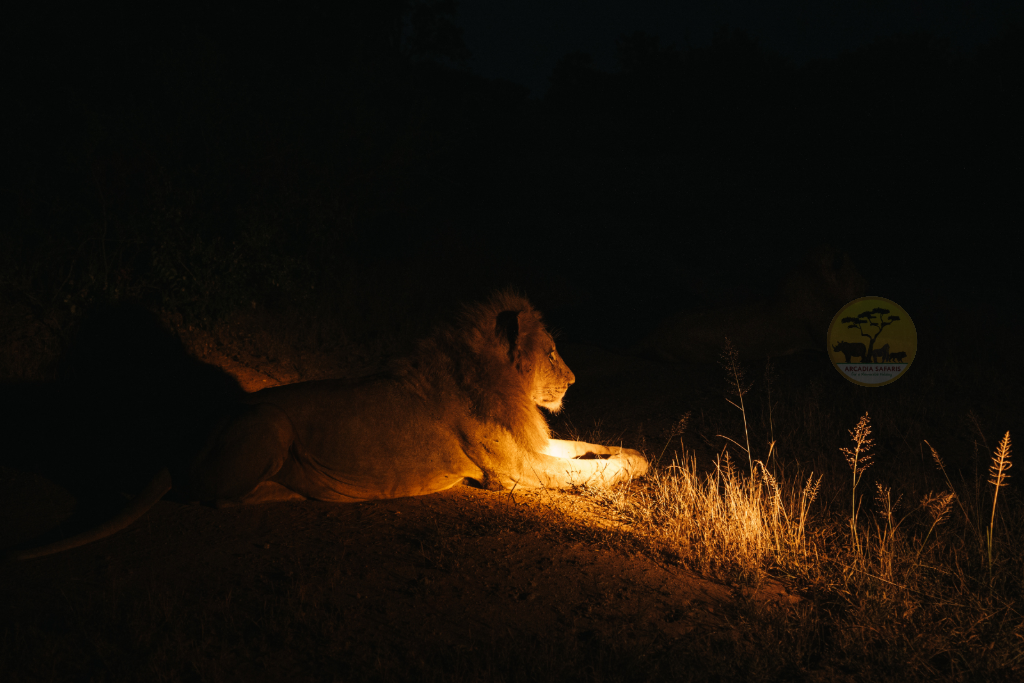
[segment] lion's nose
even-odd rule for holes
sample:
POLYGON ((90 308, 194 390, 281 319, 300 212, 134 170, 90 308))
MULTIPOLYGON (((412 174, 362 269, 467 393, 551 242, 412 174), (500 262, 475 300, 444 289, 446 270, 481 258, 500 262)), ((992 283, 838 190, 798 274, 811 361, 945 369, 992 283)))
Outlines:
POLYGON ((575 382, 575 378, 574 374, 570 371, 567 380, 567 385, 571 386, 575 382))

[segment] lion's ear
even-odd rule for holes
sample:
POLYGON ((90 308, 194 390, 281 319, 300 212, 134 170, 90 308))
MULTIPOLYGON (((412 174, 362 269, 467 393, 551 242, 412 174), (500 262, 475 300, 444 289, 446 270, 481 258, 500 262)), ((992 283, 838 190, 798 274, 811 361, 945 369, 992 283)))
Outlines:
POLYGON ((517 346, 520 332, 519 311, 503 311, 497 315, 496 319, 495 332, 500 339, 508 343, 508 356, 511 363, 515 361, 517 346))

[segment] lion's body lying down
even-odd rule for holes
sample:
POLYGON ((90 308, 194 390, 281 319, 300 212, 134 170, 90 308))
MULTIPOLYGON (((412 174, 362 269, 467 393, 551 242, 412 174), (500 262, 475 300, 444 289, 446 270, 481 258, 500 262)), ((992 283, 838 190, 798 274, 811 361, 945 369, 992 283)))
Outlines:
POLYGON ((491 490, 521 487, 564 487, 580 483, 606 485, 646 470, 646 462, 634 451, 616 449, 612 458, 576 460, 576 454, 613 455, 608 447, 552 441, 539 405, 558 411, 563 395, 574 379, 537 314, 525 299, 501 293, 485 305, 468 308, 459 327, 443 329, 421 343, 413 357, 396 362, 387 373, 357 380, 329 380, 276 387, 253 393, 195 463, 192 484, 197 499, 227 503, 300 496, 327 501, 345 502, 426 494, 448 488, 468 478, 491 490))
MULTIPOLYGON (((634 450, 552 439, 539 405, 558 412, 565 391, 575 380, 537 314, 524 298, 501 292, 485 304, 467 308, 458 326, 442 328, 421 343, 412 357, 395 362, 387 372, 362 379, 314 381, 266 389, 250 395, 222 422, 185 474, 172 483, 198 499, 218 506, 306 498, 339 503, 429 494, 471 479, 488 489, 523 487, 567 487, 575 484, 608 485, 646 472, 648 462, 634 450)), ((75 547, 115 532, 143 514, 172 486, 170 474, 165 469, 123 514, 99 528, 74 538, 14 556, 24 559, 75 547)))

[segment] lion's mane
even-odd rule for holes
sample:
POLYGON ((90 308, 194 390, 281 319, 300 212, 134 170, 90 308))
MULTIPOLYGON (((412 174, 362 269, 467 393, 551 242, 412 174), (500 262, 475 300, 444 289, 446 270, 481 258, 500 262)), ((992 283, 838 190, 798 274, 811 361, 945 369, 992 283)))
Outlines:
POLYGON ((441 325, 429 336, 419 342, 413 354, 392 364, 391 373, 411 390, 425 400, 442 402, 453 409, 459 404, 480 421, 496 423, 508 431, 524 451, 537 452, 544 450, 550 438, 550 430, 532 394, 536 373, 544 370, 551 340, 540 315, 525 298, 511 291, 495 293, 486 303, 466 305, 454 325, 441 325))

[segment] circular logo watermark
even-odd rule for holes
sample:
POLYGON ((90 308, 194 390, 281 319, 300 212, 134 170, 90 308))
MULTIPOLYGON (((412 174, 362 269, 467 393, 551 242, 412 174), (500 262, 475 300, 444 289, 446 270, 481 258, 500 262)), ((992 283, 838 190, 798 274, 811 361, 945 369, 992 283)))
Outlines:
POLYGON ((834 317, 828 331, 828 350, 834 366, 849 381, 862 386, 881 386, 895 381, 905 373, 916 355, 917 345, 916 329, 907 312, 894 302, 885 298, 869 296, 852 301, 841 309, 834 317))

